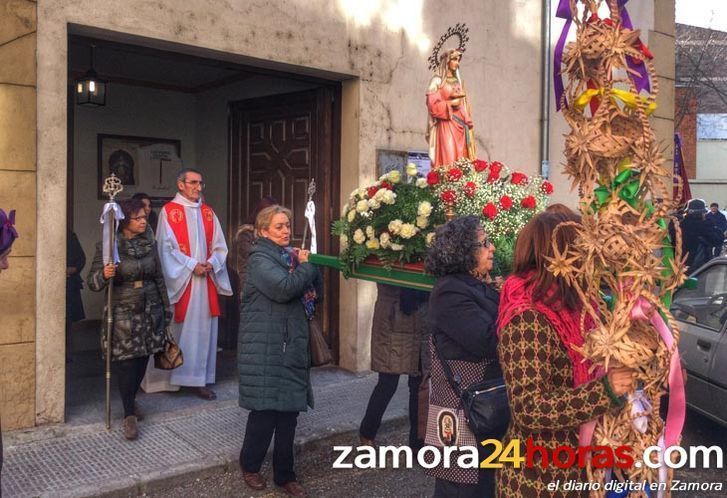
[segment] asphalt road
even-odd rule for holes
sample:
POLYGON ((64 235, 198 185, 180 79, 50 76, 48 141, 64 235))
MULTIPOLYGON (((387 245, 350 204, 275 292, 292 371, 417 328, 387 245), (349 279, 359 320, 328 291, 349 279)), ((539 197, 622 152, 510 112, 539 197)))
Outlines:
MULTIPOLYGON (((337 436, 321 441, 297 456, 297 471, 299 479, 311 497, 418 497, 431 496, 434 480, 427 477, 421 468, 407 469, 362 470, 356 469, 331 469, 336 456, 331 448, 337 445, 355 445, 359 442, 352 434, 337 436)), ((272 473, 268 461, 262 471, 269 479, 269 488, 261 492, 253 492, 245 486, 239 472, 230 472, 199 480, 191 484, 150 494, 155 498, 170 498, 193 497, 207 498, 230 497, 257 497, 275 498, 287 496, 270 483, 272 473)), ((693 412, 689 412, 683 438, 683 445, 718 445, 727 453, 727 430, 693 412)), ((673 497, 712 498, 727 496, 727 472, 723 469, 682 469, 675 471, 675 478, 687 483, 704 482, 722 482, 723 492, 686 491, 673 493, 673 497)), ((405 445, 407 428, 404 423, 399 424, 384 428, 379 435, 377 443, 391 445, 405 445)))

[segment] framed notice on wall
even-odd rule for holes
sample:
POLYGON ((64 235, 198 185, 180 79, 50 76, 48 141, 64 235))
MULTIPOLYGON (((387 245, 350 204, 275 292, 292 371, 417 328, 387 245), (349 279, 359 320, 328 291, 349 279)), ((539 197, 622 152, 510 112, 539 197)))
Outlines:
POLYGON ((113 173, 120 179, 124 187, 123 193, 119 194, 120 199, 129 198, 139 192, 145 192, 152 200, 153 205, 160 206, 173 198, 176 192, 176 174, 183 166, 181 155, 181 141, 173 139, 98 134, 98 199, 105 199, 102 189, 104 179, 113 173))
POLYGON ((419 176, 426 176, 431 167, 431 161, 426 151, 406 151, 382 149, 376 149, 377 173, 380 176, 391 171, 398 170, 403 176, 407 164, 412 163, 416 165, 419 176))

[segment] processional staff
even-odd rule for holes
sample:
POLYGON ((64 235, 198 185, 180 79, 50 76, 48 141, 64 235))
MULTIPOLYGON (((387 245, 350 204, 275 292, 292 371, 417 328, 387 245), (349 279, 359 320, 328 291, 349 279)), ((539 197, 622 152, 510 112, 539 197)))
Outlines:
POLYGON ((314 179, 311 179, 307 190, 308 198, 304 215, 307 219, 307 223, 304 230, 301 246, 302 250, 305 246, 309 226, 311 233, 311 238, 310 251, 313 255, 317 253, 316 229, 315 224, 315 204, 313 201, 313 196, 316 191, 316 184, 314 179))
MULTIPOLYGON (((120 207, 115 201, 115 197, 124 189, 121 180, 112 173, 104 182, 102 192, 109 196, 109 201, 104 206, 100 219, 102 226, 103 261, 104 267, 109 264, 115 264, 120 261, 116 244, 116 233, 119 222, 124 216, 120 207)), ((106 385, 106 426, 109 430, 111 426, 111 363, 113 320, 112 298, 113 294, 113 277, 108 281, 107 294, 106 317, 106 349, 105 353, 106 365, 105 375, 106 385)))

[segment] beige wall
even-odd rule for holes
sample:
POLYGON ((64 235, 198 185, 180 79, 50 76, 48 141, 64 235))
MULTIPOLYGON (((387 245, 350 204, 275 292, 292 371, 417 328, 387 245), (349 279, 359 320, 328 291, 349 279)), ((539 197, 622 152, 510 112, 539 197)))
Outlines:
POLYGON ((4 309, 0 316, 0 413, 3 430, 31 425, 34 421, 35 406, 36 272, 36 71, 35 63, 36 45, 36 3, 24 0, 7 0, 0 3, 0 209, 17 209, 16 222, 20 238, 15 242, 10 260, 10 268, 0 274, 0 301, 4 309))

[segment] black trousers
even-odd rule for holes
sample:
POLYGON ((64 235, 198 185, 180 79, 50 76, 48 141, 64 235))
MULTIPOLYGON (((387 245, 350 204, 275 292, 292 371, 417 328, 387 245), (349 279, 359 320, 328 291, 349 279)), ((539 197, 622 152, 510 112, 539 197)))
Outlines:
POLYGON ((274 433, 275 436, 273 455, 273 479, 276 485, 280 486, 296 480, 294 469, 294 441, 298 412, 284 412, 269 410, 257 411, 253 410, 249 413, 245 431, 244 441, 240 454, 240 466, 246 472, 255 473, 259 472, 274 433))
POLYGON ((124 410, 124 418, 134 415, 134 404, 135 398, 146 371, 147 366, 149 359, 148 355, 143 357, 117 361, 112 363, 117 380, 124 410))
MULTIPOLYGON (((359 432, 363 437, 374 440, 381 424, 382 419, 387 407, 396 391, 400 375, 396 374, 379 373, 378 381, 370 397, 364 417, 361 423, 359 432)), ((410 425, 409 438, 410 447, 416 448, 421 447, 423 443, 417 436, 418 412, 418 393, 421 382, 422 376, 409 376, 408 380, 409 394, 409 421, 410 425)))

